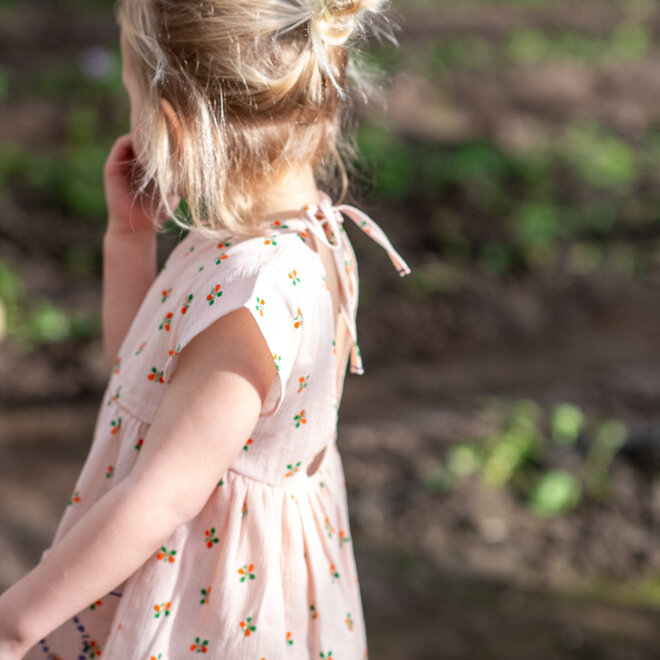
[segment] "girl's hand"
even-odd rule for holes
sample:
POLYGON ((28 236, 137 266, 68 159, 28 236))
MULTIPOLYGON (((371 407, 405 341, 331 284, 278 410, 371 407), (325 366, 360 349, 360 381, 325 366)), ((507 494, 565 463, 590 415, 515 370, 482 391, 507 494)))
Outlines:
MULTIPOLYGON (((137 182, 140 167, 135 154, 131 134, 124 134, 116 140, 110 152, 104 168, 104 180, 106 200, 108 211, 108 232, 120 234, 153 234, 155 230, 154 218, 157 210, 158 195, 154 182, 150 183, 146 191, 137 194, 137 182)), ((157 226, 163 223, 168 219, 163 214, 158 219, 157 226)), ((178 204, 178 199, 171 197, 169 202, 178 204)))

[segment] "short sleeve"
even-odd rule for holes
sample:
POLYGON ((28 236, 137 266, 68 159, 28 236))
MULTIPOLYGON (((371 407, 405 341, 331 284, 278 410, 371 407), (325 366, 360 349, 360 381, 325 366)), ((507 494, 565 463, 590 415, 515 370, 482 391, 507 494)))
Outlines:
POLYGON ((183 302, 185 311, 172 334, 169 355, 164 371, 164 380, 169 381, 176 371, 176 358, 192 339, 221 317, 242 307, 249 310, 256 322, 268 346, 278 373, 263 404, 260 416, 271 416, 280 409, 287 383, 295 363, 302 336, 302 314, 299 301, 292 289, 287 272, 278 267, 277 259, 273 258, 257 266, 238 265, 230 268, 207 269, 196 275, 194 282, 184 292, 183 302))

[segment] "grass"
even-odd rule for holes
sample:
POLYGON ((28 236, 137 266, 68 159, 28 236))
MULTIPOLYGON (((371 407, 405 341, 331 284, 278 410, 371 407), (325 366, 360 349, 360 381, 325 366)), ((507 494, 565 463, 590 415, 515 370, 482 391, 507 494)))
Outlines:
POLYGON ((609 468, 626 437, 626 428, 621 422, 593 413, 587 414, 571 403, 560 403, 547 412, 532 400, 507 401, 491 397, 483 408, 481 416, 492 428, 484 438, 460 440, 448 450, 443 465, 433 466, 422 478, 423 484, 430 490, 445 490, 460 486, 467 478, 475 476, 494 487, 506 489, 542 518, 569 514, 585 498, 598 501, 609 497, 609 468), (565 464, 577 462, 579 466, 568 470, 565 464), (578 442, 586 446, 586 450, 578 450, 578 442))

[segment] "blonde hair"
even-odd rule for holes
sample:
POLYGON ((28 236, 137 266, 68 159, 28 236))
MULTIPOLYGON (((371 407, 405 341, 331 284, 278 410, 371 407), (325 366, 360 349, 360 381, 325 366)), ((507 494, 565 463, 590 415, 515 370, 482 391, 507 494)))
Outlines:
POLYGON ((386 33, 386 24, 376 22, 385 0, 118 0, 116 17, 130 48, 131 64, 142 93, 144 113, 139 129, 143 152, 139 157, 144 168, 139 184, 143 190, 152 179, 160 192, 159 210, 174 215, 169 195, 183 196, 188 203, 189 221, 174 217, 175 223, 190 229, 189 222, 205 235, 217 236, 223 230, 233 234, 255 234, 262 211, 260 196, 266 183, 297 164, 312 163, 317 180, 339 171, 344 196, 346 188, 346 172, 342 158, 342 122, 351 90, 360 89, 360 80, 352 58, 354 42, 371 27, 386 33), (183 128, 181 145, 170 133, 159 99, 166 98, 175 110, 183 128))

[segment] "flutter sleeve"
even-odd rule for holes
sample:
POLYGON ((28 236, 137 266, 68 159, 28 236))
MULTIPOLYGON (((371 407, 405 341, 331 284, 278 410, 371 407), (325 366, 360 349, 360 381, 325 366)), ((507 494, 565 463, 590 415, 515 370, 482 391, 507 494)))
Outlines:
POLYGON ((301 317, 300 304, 290 283, 288 274, 274 258, 267 260, 236 260, 237 264, 224 264, 216 269, 206 268, 196 276, 183 296, 180 322, 172 326, 169 355, 164 371, 164 379, 168 381, 175 376, 177 357, 193 338, 223 316, 242 307, 246 308, 255 320, 268 346, 278 373, 262 406, 261 416, 270 416, 280 408, 287 383, 292 371, 301 341, 301 317))

